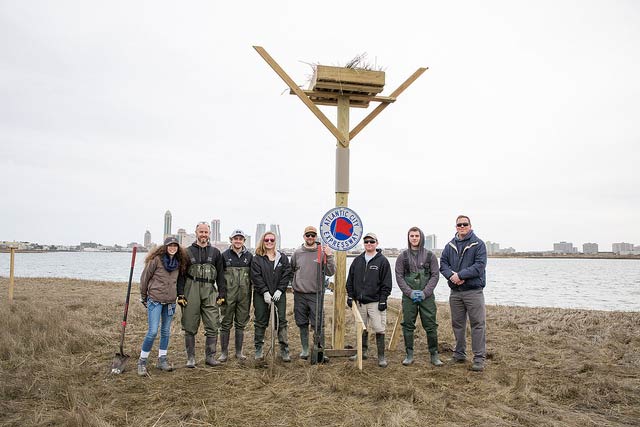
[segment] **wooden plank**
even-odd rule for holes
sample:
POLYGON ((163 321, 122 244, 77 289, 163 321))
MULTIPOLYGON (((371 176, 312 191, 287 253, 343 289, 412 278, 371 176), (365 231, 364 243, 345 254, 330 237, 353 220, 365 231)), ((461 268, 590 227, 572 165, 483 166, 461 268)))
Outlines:
POLYGON ((395 350, 397 347, 399 339, 400 334, 399 332, 399 328, 401 321, 402 315, 402 311, 398 309, 397 316, 396 321, 395 321, 388 347, 389 350, 395 350))
POLYGON ((342 134, 314 103, 310 100, 287 74, 267 52, 265 49, 260 46, 253 46, 254 48, 267 63, 300 99, 337 139, 344 146, 349 135, 342 134))
MULTIPOLYGON (((385 109, 389 105, 388 103, 384 103, 379 105, 368 115, 350 132, 349 136, 349 140, 352 140, 359 132, 385 109)), ((420 68, 415 72, 389 96, 392 98, 396 98, 414 82, 418 78, 429 68, 420 68)))
POLYGON ((310 87, 311 90, 318 91, 327 90, 334 91, 338 91, 345 94, 369 94, 373 95, 382 92, 384 88, 380 86, 372 86, 360 85, 336 82, 316 82, 315 85, 310 87))
POLYGON ((370 70, 322 65, 316 65, 313 78, 317 81, 327 81, 353 83, 381 86, 385 86, 385 72, 383 71, 370 70))
POLYGON ((356 366, 359 370, 363 370, 362 355, 363 355, 362 348, 362 339, 363 325, 360 318, 360 322, 356 322, 356 333, 357 349, 356 366))
MULTIPOLYGON (((356 94, 348 94, 352 107, 355 101, 366 101, 381 102, 392 103, 396 101, 396 98, 393 98, 385 96, 375 96, 356 94)), ((340 94, 336 92, 322 91, 303 90, 304 93, 313 100, 316 98, 324 98, 332 100, 337 100, 337 98, 340 94)), ((291 96, 296 94, 290 90, 291 96)))
MULTIPOLYGON (((336 106, 339 104, 338 103, 337 99, 318 99, 311 97, 312 102, 317 105, 330 106, 336 106)), ((360 101, 350 102, 350 107, 359 108, 368 108, 369 104, 368 102, 364 103, 360 101)))
POLYGON ((325 348, 324 353, 327 357, 350 357, 356 354, 357 354, 357 349, 326 349, 325 348))

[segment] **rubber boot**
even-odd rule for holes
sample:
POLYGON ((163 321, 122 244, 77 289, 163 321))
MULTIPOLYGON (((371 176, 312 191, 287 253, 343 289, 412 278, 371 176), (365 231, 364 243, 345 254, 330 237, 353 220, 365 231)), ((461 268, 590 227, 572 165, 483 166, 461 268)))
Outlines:
POLYGON ((430 360, 432 365, 439 367, 443 365, 443 362, 440 360, 439 355, 436 351, 435 353, 431 354, 430 360))
MULTIPOLYGON (((368 331, 364 330, 362 334, 362 359, 365 360, 368 358, 368 331)), ((355 355, 350 357, 349 360, 354 362, 357 358, 357 354, 355 355)))
POLYGON ((255 335, 254 339, 255 349, 255 359, 258 360, 263 360, 264 358, 263 347, 264 343, 264 339, 265 329, 261 328, 255 328, 255 335))
POLYGON ((192 334, 185 333, 185 346, 187 358, 186 367, 189 368, 196 368, 195 351, 195 335, 190 335, 192 334))
POLYGON ((410 333, 405 333, 404 335, 404 339, 406 351, 406 356, 402 363, 405 366, 411 365, 414 361, 413 356, 414 351, 413 350, 414 341, 414 337, 413 333, 409 334, 410 333))
POLYGON ((220 335, 221 347, 221 354, 218 359, 221 362, 226 362, 228 359, 228 350, 230 334, 229 331, 221 331, 220 335))
POLYGON ((245 360, 246 356, 242 353, 243 346, 244 332, 243 330, 235 329, 235 355, 237 359, 241 360, 245 360))
POLYGON ((385 368, 388 364, 385 357, 384 353, 385 343, 385 334, 376 334, 377 349, 378 355, 378 366, 385 368))
POLYGON ((173 371, 173 366, 168 363, 167 356, 165 355, 159 357, 156 364, 156 368, 166 372, 170 372, 173 371))
POLYGON ((137 372, 139 376, 146 376, 147 374, 147 359, 145 358, 141 358, 138 360, 137 367, 137 372))
POLYGON ((280 346, 280 355, 283 362, 291 362, 289 351, 288 340, 288 327, 286 326, 278 330, 278 338, 280 346))
POLYGON ((307 360, 309 356, 309 330, 308 326, 306 327, 300 327, 300 338, 302 350, 299 356, 302 359, 307 360))
POLYGON ((219 361, 215 359, 215 355, 216 351, 218 336, 206 336, 205 353, 205 361, 206 365, 211 366, 216 366, 221 365, 219 361))

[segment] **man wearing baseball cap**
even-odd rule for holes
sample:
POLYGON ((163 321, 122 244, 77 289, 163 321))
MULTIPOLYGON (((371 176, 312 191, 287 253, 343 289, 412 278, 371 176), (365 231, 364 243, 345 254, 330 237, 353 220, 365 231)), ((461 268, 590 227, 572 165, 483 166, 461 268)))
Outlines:
MULTIPOLYGON (((291 265, 293 272, 292 286, 294 293, 294 316, 296 324, 299 328, 302 350, 299 357, 306 360, 309 355, 309 324, 311 329, 320 334, 320 343, 324 347, 323 320, 323 301, 318 301, 318 293, 322 299, 324 292, 324 278, 335 274, 336 266, 333 253, 328 246, 322 246, 322 283, 319 283, 318 260, 318 250, 321 243, 316 241, 317 235, 317 229, 313 226, 307 226, 303 233, 304 243, 294 251, 291 260, 291 265), (320 285, 322 287, 321 291, 317 292, 320 285), (315 311, 318 306, 318 312, 315 311), (318 324, 315 323, 318 318, 318 324)), ((314 334, 314 343, 317 338, 314 334)), ((326 360, 318 360, 322 362, 326 360)))
POLYGON ((226 304, 221 308, 222 316, 220 338, 221 336, 221 354, 218 360, 225 363, 228 359, 228 348, 232 323, 235 327, 235 354, 237 359, 242 360, 247 359, 242 353, 244 330, 249 319, 251 302, 252 288, 250 278, 250 268, 252 255, 245 246, 246 236, 242 230, 236 229, 229 236, 231 247, 222 253, 224 264, 224 273, 227 292, 226 297, 226 304))
POLYGON ((363 359, 367 358, 368 342, 368 330, 372 329, 376 334, 378 357, 378 365, 385 368, 387 364, 384 354, 387 299, 392 289, 392 274, 389 261, 378 247, 378 239, 374 233, 367 233, 363 239, 365 251, 353 260, 349 270, 346 285, 348 298, 346 303, 349 307, 356 303, 364 323, 369 325, 363 333, 363 359))

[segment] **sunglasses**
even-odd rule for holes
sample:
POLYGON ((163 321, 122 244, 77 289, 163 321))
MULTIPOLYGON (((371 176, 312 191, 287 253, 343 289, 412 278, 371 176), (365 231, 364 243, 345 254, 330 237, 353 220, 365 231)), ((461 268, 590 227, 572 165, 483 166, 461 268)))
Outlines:
POLYGON ((275 242, 275 239, 271 238, 266 238, 265 237, 264 242, 268 243, 272 243, 275 242))
POLYGON ((307 233, 306 232, 305 237, 310 238, 312 237, 316 237, 316 233, 307 233))
POLYGON ((364 243, 367 244, 374 244, 377 242, 374 240, 364 240, 364 243))
POLYGON ((467 223, 457 223, 456 226, 460 228, 469 226, 471 224, 467 223))

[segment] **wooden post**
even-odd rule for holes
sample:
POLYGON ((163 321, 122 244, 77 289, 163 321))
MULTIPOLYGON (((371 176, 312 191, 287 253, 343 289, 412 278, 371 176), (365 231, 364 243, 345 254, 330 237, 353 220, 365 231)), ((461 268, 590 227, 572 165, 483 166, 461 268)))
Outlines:
MULTIPOLYGON (((347 137, 344 143, 338 140, 336 151, 336 175, 335 182, 336 206, 348 207, 349 181, 349 96, 338 96, 337 117, 337 125, 338 131, 347 137)), ((346 251, 336 251, 336 266, 333 315, 333 334, 332 339, 333 349, 344 349, 345 333, 345 312, 346 290, 346 251)))
POLYGON ((11 304, 13 304, 14 286, 14 266, 15 252, 15 248, 11 246, 10 251, 10 269, 9 290, 9 294, 8 296, 10 305, 11 304))

